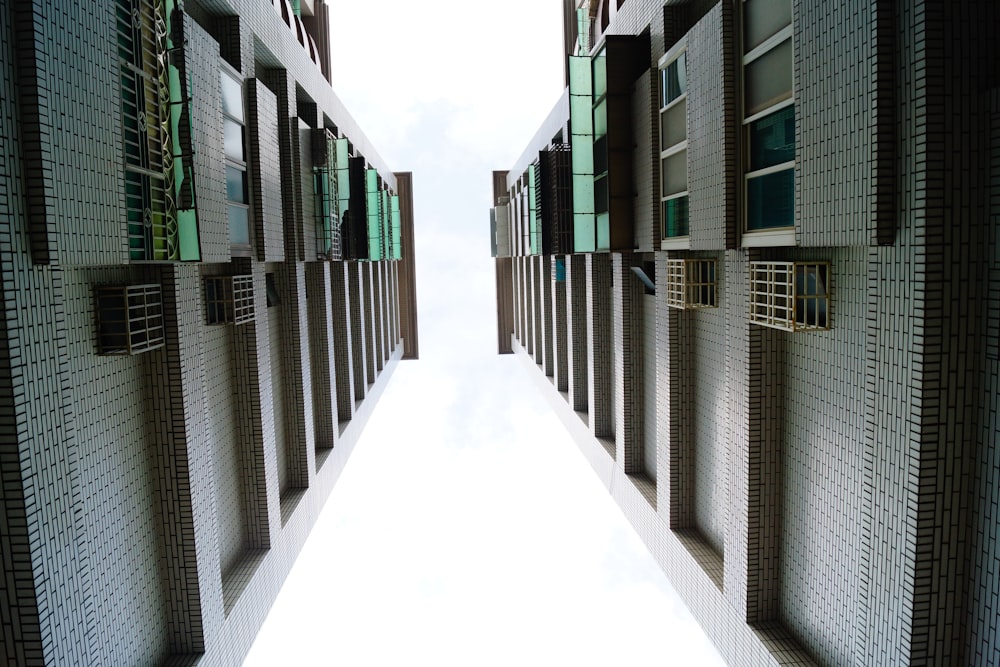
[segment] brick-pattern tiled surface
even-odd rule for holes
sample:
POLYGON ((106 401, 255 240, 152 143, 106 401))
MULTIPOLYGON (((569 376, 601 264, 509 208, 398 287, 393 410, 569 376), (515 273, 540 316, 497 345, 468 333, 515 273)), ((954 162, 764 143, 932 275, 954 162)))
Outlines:
POLYGON ((376 353, 376 328, 375 296, 373 292, 372 273, 372 262, 359 262, 358 266, 360 277, 361 299, 363 311, 365 343, 365 377, 368 385, 374 383, 377 372, 375 363, 376 353))
POLYGON ((644 422, 643 409, 643 386, 644 376, 642 340, 642 310, 643 286, 630 269, 638 262, 636 254, 612 253, 611 258, 612 288, 611 321, 612 329, 614 414, 616 456, 627 474, 644 473, 644 459, 642 450, 644 422))
POLYGON ((642 74, 635 83, 631 104, 633 112, 632 125, 633 136, 632 167, 635 200, 632 205, 635 222, 635 244, 637 252, 651 252, 660 246, 659 203, 660 184, 659 179, 659 154, 658 145, 649 139, 658 136, 659 114, 659 73, 655 69, 642 74))
POLYGON ((567 332, 569 391, 569 402, 574 411, 587 413, 589 397, 588 380, 589 375, 588 368, 587 317, 586 302, 587 304, 585 257, 581 255, 567 255, 566 260, 567 332))
MULTIPOLYGON (((552 309, 551 319, 554 384, 559 392, 569 392, 568 361, 569 352, 568 341, 567 284, 564 268, 562 280, 557 280, 553 277, 550 284, 552 309)), ((562 262, 565 268, 565 256, 553 256, 552 260, 553 272, 557 261, 562 262)))
POLYGON ((190 17, 184 17, 184 54, 192 92, 191 115, 204 121, 191 124, 191 140, 194 153, 193 160, 200 246, 203 262, 228 262, 230 255, 229 228, 226 207, 225 155, 224 150, 219 49, 216 41, 190 17))
POLYGON ((585 258, 585 297, 587 360, 587 376, 589 423, 592 434, 596 436, 613 436, 615 432, 614 411, 612 403, 614 394, 612 313, 612 269, 610 256, 606 254, 587 254, 585 258))
MULTIPOLYGON (((190 14, 175 14, 192 93, 190 122, 202 265, 127 265, 127 251, 115 2, 84 11, 74 5, 38 0, 0 12, 0 273, 4 278, 0 386, 5 426, 0 431, 3 511, 0 526, 0 663, 14 665, 234 665, 240 663, 402 351, 396 341, 382 344, 383 372, 342 429, 340 444, 315 471, 311 349, 314 343, 306 307, 305 265, 271 265, 283 302, 267 309, 263 260, 280 262, 285 223, 310 218, 309 201, 289 201, 291 216, 282 214, 282 193, 303 186, 291 147, 288 121, 296 115, 296 90, 311 97, 394 189, 396 181, 277 13, 251 2, 189 4, 190 14), (264 242, 257 258, 231 262, 226 212, 220 78, 223 57, 246 78, 262 77, 272 89, 247 83, 249 165, 255 242, 264 242), (163 300, 165 346, 134 357, 98 357, 95 342, 95 285, 159 283, 163 300), (254 275, 256 320, 237 327, 205 324, 203 277, 235 273, 254 275), (288 486, 293 471, 310 489, 296 492, 292 512, 282 517, 278 477, 288 486)), ((398 291, 382 289, 380 308, 398 314, 398 291)), ((328 313, 326 330, 346 327, 346 317, 328 313)), ((293 247, 303 256, 304 234, 297 234, 293 247)), ((316 301, 332 304, 330 287, 316 301)), ((384 316, 383 335, 393 330, 384 316)))
POLYGON ((539 256, 538 260, 536 277, 538 281, 539 297, 539 326, 541 337, 541 365, 546 376, 552 377, 554 373, 553 363, 554 359, 552 321, 552 291, 551 286, 553 279, 552 273, 553 267, 552 256, 539 256))
POLYGON ((337 414, 341 420, 346 421, 353 417, 355 406, 355 391, 353 366, 354 362, 355 339, 353 339, 352 312, 350 305, 349 290, 350 280, 348 273, 352 266, 349 262, 339 262, 331 264, 331 292, 333 335, 333 351, 336 361, 337 414))
POLYGON ((247 137, 251 158, 248 171, 251 190, 253 233, 257 259, 261 261, 284 261, 283 213, 281 199, 281 178, 278 139, 277 101, 274 94, 258 79, 248 79, 246 84, 247 106, 247 137))
POLYGON ((655 484, 657 477, 658 458, 657 417, 657 355, 656 320, 657 316, 655 295, 643 294, 641 304, 642 316, 641 339, 643 371, 642 388, 642 404, 641 411, 643 415, 642 451, 643 473, 655 484))
POLYGON ((688 70, 687 113, 687 146, 690 234, 690 249, 722 249, 731 245, 727 240, 734 239, 736 168, 736 144, 734 120, 734 87, 730 67, 732 42, 725 39, 731 36, 730 24, 732 10, 728 3, 719 3, 687 32, 686 61, 688 70))
POLYGON ((367 393, 367 357, 368 335, 366 331, 369 325, 368 318, 364 316, 365 310, 363 306, 364 293, 361 278, 361 262, 346 262, 348 302, 350 310, 350 331, 354 388, 354 401, 361 401, 367 393))
POLYGON ((868 244, 875 235, 875 197, 873 159, 877 157, 877 125, 878 117, 874 112, 877 90, 872 76, 878 65, 877 58, 894 58, 890 45, 880 53, 876 47, 875 13, 878 0, 866 0, 853 6, 793 0, 794 91, 796 110, 796 175, 795 214, 799 244, 803 246, 843 246, 868 244), (818 75, 809 64, 820 58, 826 74, 818 75), (828 84, 834 77, 838 82, 835 87, 828 84))
MULTIPOLYGON (((333 448, 338 428, 336 373, 333 327, 333 304, 330 293, 330 280, 331 264, 327 262, 314 262, 306 264, 306 288, 309 349, 310 357, 310 372, 312 383, 314 441, 316 450, 333 448)), ((339 268, 339 262, 334 268, 339 268)))
MULTIPOLYGON (((626 299, 616 288, 613 311, 602 316, 612 326, 614 371, 580 362, 572 315, 577 288, 587 296, 587 330, 594 332, 594 298, 606 293, 598 255, 567 258, 568 376, 586 370, 591 381, 613 377, 614 433, 655 422, 656 503, 649 502, 649 485, 626 474, 635 463, 626 448, 612 461, 607 438, 595 437, 593 403, 589 424, 536 372, 541 387, 694 614, 730 664, 910 665, 995 664, 1000 658, 996 629, 1000 583, 997 549, 996 397, 996 239, 1000 120, 995 29, 1000 9, 993 2, 866 2, 849 7, 803 0, 792 2, 797 133, 796 188, 797 248, 740 250, 737 188, 736 3, 630 1, 611 7, 611 33, 637 34, 649 26, 654 63, 666 45, 687 34, 689 173, 692 248, 681 257, 718 255, 719 308, 694 311, 671 311, 658 290, 654 318, 643 302, 643 342, 645 376, 655 372, 655 402, 643 401, 642 417, 629 422, 624 361, 629 358, 626 299), (749 262, 757 260, 831 261, 831 331, 795 334, 751 325, 748 320, 749 262), (645 343, 648 328, 656 350, 645 343)), ((634 228, 641 245, 648 222, 639 215, 634 228)), ((657 274, 662 276, 667 253, 656 253, 657 274)), ((634 102, 634 124, 642 126, 644 111, 634 102)), ((525 353, 530 333, 515 350, 525 353)))

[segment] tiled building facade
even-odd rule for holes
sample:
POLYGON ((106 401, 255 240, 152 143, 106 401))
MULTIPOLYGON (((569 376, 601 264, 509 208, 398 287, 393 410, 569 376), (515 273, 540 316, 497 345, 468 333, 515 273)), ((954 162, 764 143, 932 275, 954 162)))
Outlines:
POLYGON ((84 4, 57 0, 2 3, 0 25, 0 272, 3 276, 0 363, 0 567, 0 663, 7 665, 240 665, 398 360, 417 357, 411 175, 389 170, 330 88, 328 16, 324 0, 118 0, 84 4))
POLYGON ((565 0, 567 90, 515 166, 493 175, 499 352, 521 354, 585 454, 728 665, 1000 665, 1000 605, 997 285, 1000 148, 1000 72, 995 33, 1000 21, 993 0, 822 2, 818 0, 565 0))

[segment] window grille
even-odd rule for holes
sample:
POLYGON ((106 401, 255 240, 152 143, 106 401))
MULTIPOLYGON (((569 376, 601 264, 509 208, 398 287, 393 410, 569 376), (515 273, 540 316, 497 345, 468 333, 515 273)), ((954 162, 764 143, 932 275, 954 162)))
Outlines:
POLYGON ((210 325, 231 323, 239 326, 254 319, 254 300, 253 279, 251 275, 238 275, 236 276, 213 276, 205 278, 206 321, 210 325))
POLYGON ((789 331, 826 330, 830 328, 829 307, 829 292, 830 262, 750 262, 750 321, 756 324, 789 331))
POLYGON ((689 259, 668 259, 666 267, 665 286, 667 304, 671 307, 679 309, 693 309, 711 307, 717 307, 717 259, 687 258, 689 259))
POLYGON ((547 150, 541 152, 542 161, 540 194, 541 198, 542 223, 543 254, 568 254, 573 252, 573 228, 572 157, 569 144, 557 143, 547 150))
POLYGON ((98 350, 100 355, 134 355, 164 346, 164 332, 161 288, 158 283, 126 286, 100 286, 95 289, 98 332, 98 350))

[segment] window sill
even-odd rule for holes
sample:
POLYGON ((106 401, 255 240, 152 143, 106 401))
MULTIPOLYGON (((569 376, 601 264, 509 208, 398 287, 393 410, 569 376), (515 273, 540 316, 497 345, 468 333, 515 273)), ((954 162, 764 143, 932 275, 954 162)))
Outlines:
POLYGON ((682 237, 671 237, 662 239, 660 249, 663 250, 690 250, 690 240, 689 236, 684 236, 682 237))
POLYGON ((794 227, 787 228, 744 232, 742 239, 742 247, 767 247, 796 246, 795 231, 794 227))

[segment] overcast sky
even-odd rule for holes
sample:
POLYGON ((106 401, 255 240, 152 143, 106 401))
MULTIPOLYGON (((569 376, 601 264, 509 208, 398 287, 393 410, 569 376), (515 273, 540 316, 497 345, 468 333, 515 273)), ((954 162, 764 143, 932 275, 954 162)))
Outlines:
POLYGON ((553 0, 472 1, 332 0, 333 86, 387 163, 395 170, 414 172, 420 361, 400 363, 261 631, 244 667, 303 665, 603 665, 650 661, 656 664, 723 665, 531 380, 521 359, 496 354, 495 297, 488 231, 492 169, 505 169, 515 161, 562 92, 561 1, 553 0))

